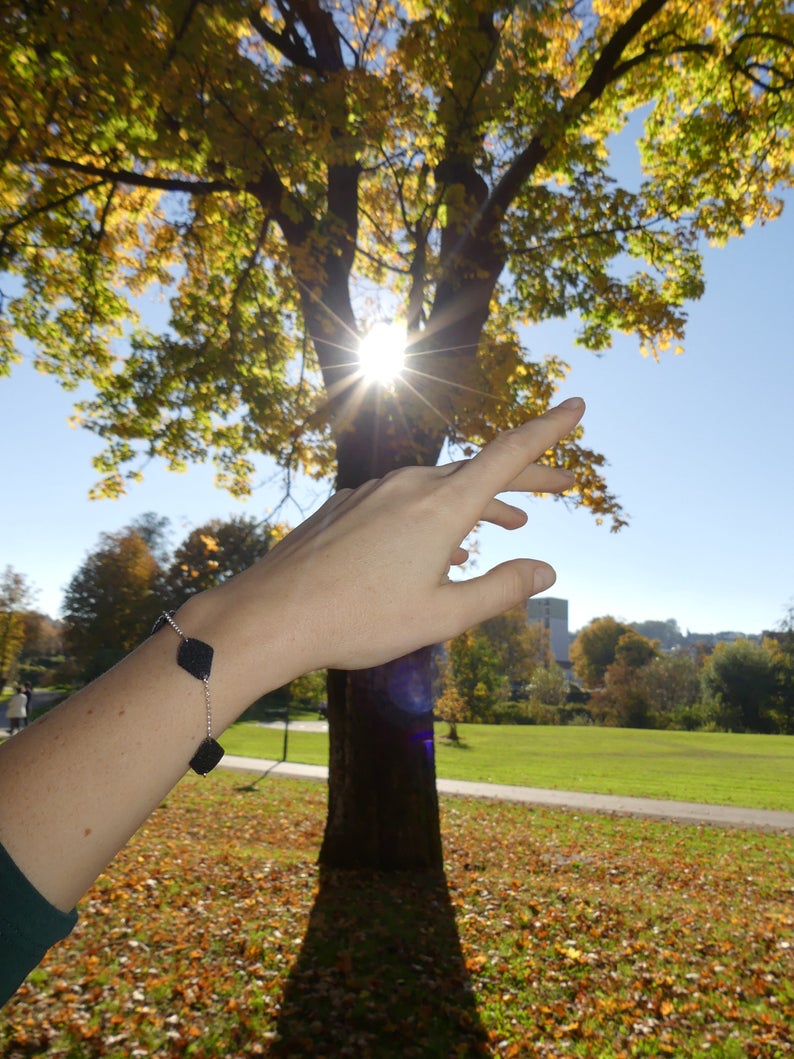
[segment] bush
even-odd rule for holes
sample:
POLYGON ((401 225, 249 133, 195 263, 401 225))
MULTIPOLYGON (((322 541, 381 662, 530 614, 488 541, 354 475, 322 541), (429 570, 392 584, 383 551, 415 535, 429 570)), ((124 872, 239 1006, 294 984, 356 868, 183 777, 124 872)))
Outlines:
POLYGON ((561 667, 555 663, 548 666, 540 667, 534 672, 530 686, 530 699, 536 704, 550 706, 561 706, 566 702, 569 691, 569 686, 561 667))
POLYGON ((660 724, 659 727, 667 727, 678 730, 689 731, 695 731, 702 730, 714 724, 713 710, 706 704, 698 702, 691 705, 682 706, 667 714, 662 715, 662 719, 667 721, 667 724, 660 724))
POLYGON ((654 727, 665 728, 672 727, 693 730, 691 726, 700 727, 696 721, 701 712, 696 706, 700 697, 700 680, 695 661, 687 652, 676 652, 655 658, 642 670, 641 683, 651 707, 654 727))
POLYGON ((778 731, 779 683, 775 660, 769 650, 750 641, 741 639, 731 643, 720 643, 705 664, 702 675, 702 683, 706 701, 713 705, 716 721, 730 731, 772 733, 778 731))

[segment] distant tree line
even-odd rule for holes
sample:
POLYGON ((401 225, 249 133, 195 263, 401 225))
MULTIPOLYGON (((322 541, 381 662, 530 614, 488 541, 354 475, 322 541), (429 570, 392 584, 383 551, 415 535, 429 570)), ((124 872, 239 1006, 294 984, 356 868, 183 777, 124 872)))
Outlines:
POLYGON ((765 634, 759 642, 743 637, 713 644, 701 642, 664 651, 659 640, 652 640, 610 616, 596 619, 579 632, 570 650, 575 675, 589 694, 586 710, 592 723, 634 727, 675 728, 794 734, 794 607, 775 632, 765 634))
MULTIPOLYGON (((758 638, 741 637, 719 642, 684 637, 674 619, 627 624, 608 616, 595 619, 577 633, 570 650, 575 681, 570 680, 553 658, 548 631, 539 623, 529 623, 523 605, 472 628, 439 648, 436 653, 435 714, 448 723, 450 738, 457 739, 457 724, 467 722, 605 725, 794 734, 794 605, 777 629, 758 638)), ((63 620, 57 621, 33 609, 34 590, 25 577, 8 566, 0 575, 0 690, 12 681, 29 681, 35 686, 74 686, 89 681, 116 663, 147 636, 159 612, 176 607, 193 594, 223 582, 261 558, 282 534, 284 528, 244 517, 210 521, 190 531, 174 549, 169 546, 169 520, 148 513, 116 533, 104 533, 73 576, 64 595, 63 620)), ((315 673, 295 681, 284 701, 306 710, 319 706, 326 696, 323 674, 315 673)))
POLYGON ((749 635, 727 630, 711 633, 682 631, 675 618, 669 618, 665 620, 650 620, 628 623, 628 627, 639 633, 648 639, 658 641, 658 646, 665 652, 680 649, 694 650, 701 652, 715 647, 721 643, 734 641, 738 639, 747 639, 753 642, 760 642, 763 636, 749 635))
POLYGON ((437 653, 436 717, 449 723, 449 738, 456 740, 461 722, 612 725, 625 727, 695 729, 794 734, 794 607, 777 630, 756 639, 737 637, 716 644, 713 638, 687 641, 674 621, 651 621, 629 625, 609 616, 596 619, 580 631, 570 646, 574 680, 570 679, 553 659, 547 630, 539 623, 528 623, 523 606, 500 617, 481 624, 445 644, 437 653))

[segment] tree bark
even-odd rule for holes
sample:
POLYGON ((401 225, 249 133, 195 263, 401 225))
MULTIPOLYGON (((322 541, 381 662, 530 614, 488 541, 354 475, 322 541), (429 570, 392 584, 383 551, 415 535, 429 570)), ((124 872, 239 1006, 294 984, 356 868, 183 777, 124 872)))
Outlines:
POLYGON ((426 648, 374 669, 353 672, 331 671, 328 679, 330 746, 329 773, 329 808, 319 862, 336 868, 413 869, 441 869, 443 862, 435 773, 431 683, 432 648, 426 648))

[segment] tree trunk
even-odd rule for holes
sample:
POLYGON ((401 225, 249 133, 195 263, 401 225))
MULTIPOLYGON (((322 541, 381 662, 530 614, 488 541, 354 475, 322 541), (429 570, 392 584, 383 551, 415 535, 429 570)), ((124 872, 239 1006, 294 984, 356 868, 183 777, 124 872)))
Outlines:
POLYGON ((329 776, 329 807, 320 863, 337 868, 415 869, 440 869, 443 863, 435 775, 431 682, 432 648, 426 648, 374 669, 351 672, 331 671, 328 680, 330 745, 329 776))
MULTIPOLYGON (((443 859, 435 775, 432 678, 433 648, 428 647, 373 670, 328 673, 328 704, 330 741, 329 776, 329 809, 319 862, 328 868, 408 869, 443 870, 443 859)), ((495 276, 488 285, 478 281, 476 295, 467 299, 459 292, 448 292, 440 314, 445 321, 412 350, 413 384, 422 386, 422 398, 416 398, 411 385, 397 384, 394 394, 351 381, 350 356, 340 362, 339 351, 346 341, 341 331, 335 335, 327 321, 312 327, 312 336, 321 358, 329 394, 337 409, 333 420, 338 462, 337 488, 353 488, 407 464, 431 466, 437 462, 455 404, 466 391, 495 276)), ((345 305, 334 305, 337 319, 344 319, 345 305)))
MULTIPOLYGON (((330 744, 329 773, 329 809, 319 862, 331 868, 406 869, 437 870, 443 866, 434 761, 432 671, 432 646, 382 666, 353 672, 331 671, 328 678, 328 701, 330 744)), ((408 438, 394 428, 395 420, 388 396, 373 390, 361 396, 355 419, 337 436, 338 486, 352 488, 407 464, 435 464, 442 441, 418 431, 408 438)))

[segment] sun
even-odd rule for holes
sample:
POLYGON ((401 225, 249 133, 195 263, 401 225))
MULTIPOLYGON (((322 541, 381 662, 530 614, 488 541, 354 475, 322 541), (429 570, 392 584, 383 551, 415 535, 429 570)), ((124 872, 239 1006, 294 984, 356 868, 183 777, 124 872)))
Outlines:
POLYGON ((368 381, 386 385, 392 383, 401 373, 405 365, 406 330, 399 324, 379 322, 375 324, 359 343, 358 352, 361 373, 368 381))

